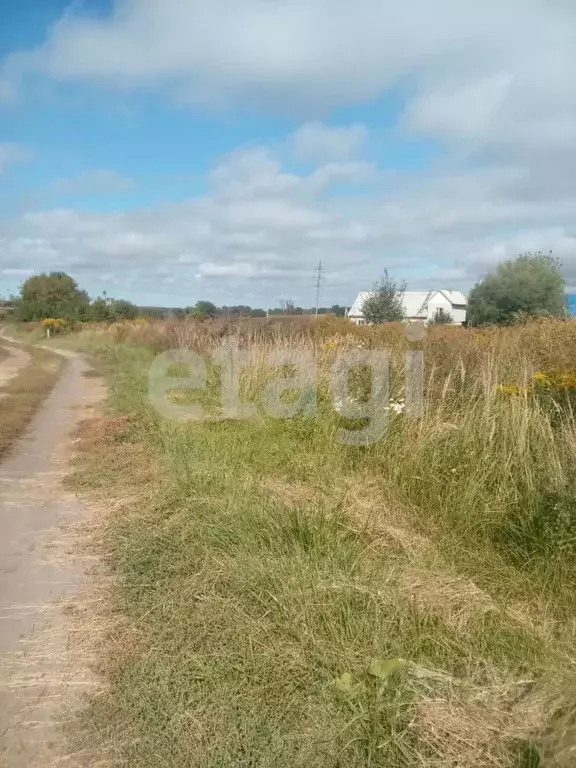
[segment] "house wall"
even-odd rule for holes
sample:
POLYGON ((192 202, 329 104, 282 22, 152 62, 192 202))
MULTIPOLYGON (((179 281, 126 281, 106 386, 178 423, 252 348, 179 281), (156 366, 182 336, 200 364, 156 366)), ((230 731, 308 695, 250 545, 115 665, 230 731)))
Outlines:
POLYGON ((455 324, 462 324, 466 322, 467 316, 467 309, 453 309, 451 313, 455 324))
POLYGON ((427 308, 427 320, 432 321, 438 310, 442 309, 453 317, 453 309, 451 303, 444 298, 440 293, 429 301, 427 308))
POLYGON ((428 310, 427 315, 429 321, 433 320, 436 313, 439 309, 443 309, 446 312, 451 315, 454 324, 463 324, 466 320, 466 309, 457 309, 440 294, 431 299, 428 305, 428 310))

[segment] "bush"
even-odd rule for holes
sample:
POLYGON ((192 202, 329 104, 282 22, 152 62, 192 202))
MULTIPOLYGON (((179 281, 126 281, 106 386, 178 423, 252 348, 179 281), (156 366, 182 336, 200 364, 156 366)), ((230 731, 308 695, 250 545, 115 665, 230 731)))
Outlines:
POLYGON ((565 294, 565 282, 561 273, 559 262, 549 254, 536 253, 522 255, 499 265, 495 273, 489 275, 482 281, 476 284, 470 293, 468 304, 468 324, 473 325, 495 324, 508 325, 535 317, 566 317, 565 294))
POLYGON ((431 322, 435 325, 449 325, 453 323, 453 318, 451 314, 447 311, 441 307, 436 310, 436 311, 431 322))
POLYGON ((385 269, 382 279, 374 286, 374 291, 365 301, 362 308, 362 312, 366 321, 369 323, 376 324, 401 321, 404 317, 403 297, 406 287, 405 282, 399 285, 391 278, 385 269))
POLYGON ((75 280, 64 272, 52 272, 48 274, 33 275, 22 284, 16 310, 16 318, 23 321, 35 321, 53 318, 60 318, 68 320, 78 320, 87 319, 89 307, 89 301, 88 294, 79 288, 75 280))
POLYGON ((525 488, 514 511, 496 529, 496 539, 501 542, 503 551, 510 553, 520 565, 525 567, 530 564, 526 559, 527 554, 532 560, 564 559, 576 556, 576 485, 572 483, 562 488, 550 488, 545 486, 535 489, 531 487, 525 488))

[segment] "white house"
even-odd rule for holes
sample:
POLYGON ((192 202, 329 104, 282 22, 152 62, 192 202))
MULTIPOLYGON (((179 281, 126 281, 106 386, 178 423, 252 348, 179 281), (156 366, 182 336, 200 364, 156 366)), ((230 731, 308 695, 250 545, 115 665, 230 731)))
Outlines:
MULTIPOLYGON (((406 291, 403 295, 404 314, 407 320, 418 320, 424 322, 431 322, 439 309, 443 310, 451 316, 453 324, 461 324, 466 321, 467 299, 465 295, 459 291, 439 290, 432 290, 428 291, 406 291)), ((360 292, 353 304, 347 313, 347 317, 356 324, 362 324, 366 322, 362 311, 365 300, 373 294, 369 292, 360 292)))

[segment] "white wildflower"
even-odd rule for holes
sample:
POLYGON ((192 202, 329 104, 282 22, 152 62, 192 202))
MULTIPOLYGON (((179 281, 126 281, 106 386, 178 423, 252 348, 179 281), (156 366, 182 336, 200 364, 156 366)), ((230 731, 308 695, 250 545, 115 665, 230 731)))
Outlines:
POLYGON ((400 414, 404 413, 405 409, 405 403, 403 398, 399 398, 394 400, 394 399, 390 401, 389 408, 392 412, 396 414, 400 414))

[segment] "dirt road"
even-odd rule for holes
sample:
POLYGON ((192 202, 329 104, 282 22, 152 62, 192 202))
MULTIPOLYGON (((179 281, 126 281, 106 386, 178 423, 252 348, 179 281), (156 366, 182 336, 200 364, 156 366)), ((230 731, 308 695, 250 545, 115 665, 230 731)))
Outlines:
POLYGON ((63 608, 64 600, 75 593, 85 578, 86 562, 77 556, 70 534, 73 527, 85 519, 85 510, 79 501, 64 490, 61 480, 70 471, 69 463, 73 452, 72 433, 79 421, 103 394, 102 385, 83 376, 87 364, 75 358, 68 361, 61 379, 9 456, 0 467, 0 765, 6 768, 59 765, 64 748, 58 721, 65 718, 78 692, 93 684, 69 659, 68 623, 63 608))
MULTIPOLYGON (((0 365, 0 386, 3 386, 13 379, 18 373, 30 360, 30 355, 23 349, 19 347, 9 346, 2 346, 9 355, 0 365)), ((0 396, 4 396, 1 392, 0 396)))

